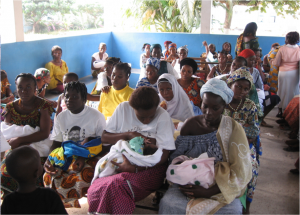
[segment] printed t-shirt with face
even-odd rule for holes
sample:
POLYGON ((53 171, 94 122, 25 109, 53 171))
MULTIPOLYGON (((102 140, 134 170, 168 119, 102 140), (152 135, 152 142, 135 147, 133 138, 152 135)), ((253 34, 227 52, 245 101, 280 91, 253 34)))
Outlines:
POLYGON ((102 136, 103 131, 106 127, 106 122, 104 117, 102 113, 91 107, 85 106, 83 110, 80 113, 76 114, 71 113, 68 109, 60 113, 57 117, 54 122, 54 126, 52 134, 50 139, 56 141, 62 142, 66 141, 71 140, 75 142, 79 141, 83 141, 85 138, 92 137, 102 136))
POLYGON ((175 150, 175 145, 173 136, 174 132, 174 127, 171 119, 167 111, 160 107, 157 108, 154 119, 148 124, 144 124, 138 120, 134 110, 129 104, 129 102, 122 102, 116 109, 112 117, 108 121, 106 131, 110 133, 116 133, 133 132, 135 131, 147 137, 156 139, 156 144, 159 148, 169 150, 175 150))

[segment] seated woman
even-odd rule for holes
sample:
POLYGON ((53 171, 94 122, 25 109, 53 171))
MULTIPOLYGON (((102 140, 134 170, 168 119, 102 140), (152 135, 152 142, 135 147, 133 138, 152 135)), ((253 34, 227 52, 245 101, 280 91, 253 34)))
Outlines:
MULTIPOLYGON (((101 136, 106 127, 106 123, 103 114, 96 110, 85 105, 87 98, 87 89, 84 83, 76 82, 70 82, 65 87, 64 94, 67 110, 59 114, 56 119, 51 137, 53 144, 50 151, 52 151, 62 146, 62 142, 71 140, 75 142, 79 142, 83 145, 88 142, 88 138, 95 138, 101 136)), ((99 160, 96 157, 87 159, 83 156, 73 156, 73 162, 65 172, 61 169, 53 166, 48 159, 45 163, 44 168, 46 172, 43 177, 45 187, 53 188, 60 196, 65 204, 65 207, 80 207, 78 199, 85 196, 90 185, 93 176, 95 163, 99 160)), ((94 151, 102 151, 100 149, 94 151)))
POLYGON ((173 42, 169 41, 165 41, 164 44, 165 50, 163 50, 163 54, 162 57, 164 58, 168 58, 169 54, 170 54, 169 51, 169 45, 173 42))
POLYGON ((132 214, 135 208, 135 202, 140 201, 156 190, 160 188, 163 183, 166 173, 169 150, 175 150, 173 135, 174 131, 171 119, 168 113, 159 106, 159 97, 154 89, 149 87, 140 87, 133 92, 130 98, 129 102, 124 102, 119 105, 108 122, 107 127, 102 136, 102 142, 113 145, 120 140, 130 140, 135 137, 139 136, 153 143, 163 151, 160 162, 153 167, 136 166, 131 164, 124 155, 124 162, 119 164, 111 161, 112 164, 118 166, 117 170, 118 174, 102 178, 99 178, 94 181, 88 190, 88 195, 89 213, 94 214, 98 213, 105 214, 132 214))
MULTIPOLYGON (((145 43, 144 45, 143 43, 142 51, 145 51, 145 53, 142 53, 140 57, 140 66, 141 70, 145 70, 146 68, 146 63, 147 61, 150 57, 150 47, 151 45, 147 43, 145 43)), ((141 72, 140 75, 145 73, 146 72, 141 72)), ((140 78, 139 79, 140 81, 140 78)))
POLYGON ((168 57, 166 59, 166 57, 164 58, 168 61, 173 61, 179 58, 179 56, 177 54, 177 45, 175 43, 171 43, 169 46, 169 51, 170 53, 168 57))
POLYGON ((219 52, 218 55, 218 62, 219 64, 215 66, 213 66, 207 77, 207 81, 208 80, 215 77, 220 75, 227 74, 230 72, 230 65, 227 65, 227 62, 228 60, 226 52, 219 52))
POLYGON ((146 74, 148 75, 137 82, 136 89, 143 86, 148 86, 154 88, 157 92, 158 93, 157 81, 159 76, 158 75, 158 71, 160 68, 160 59, 150 57, 147 61, 146 64, 146 74))
POLYGON ((187 45, 186 45, 179 47, 177 51, 177 52, 179 56, 179 58, 174 60, 173 59, 172 65, 178 74, 179 78, 181 78, 180 69, 181 71, 180 66, 180 61, 184 59, 185 58, 187 58, 188 52, 188 50, 187 45))
POLYGON ((193 78, 192 75, 196 72, 198 68, 197 64, 194 59, 188 58, 186 58, 180 61, 181 78, 177 80, 179 84, 183 89, 188 96, 190 100, 191 101, 192 101, 194 105, 200 108, 201 106, 201 102, 200 91, 201 87, 206 83, 204 81, 199 79, 200 78, 193 78))
MULTIPOLYGON (((160 69, 158 70, 158 74, 159 76, 165 73, 168 73, 173 75, 177 79, 179 78, 178 74, 171 64, 166 61, 160 61, 160 69)), ((152 44, 151 48, 150 49, 151 57, 154 58, 161 59, 162 56, 161 51, 161 45, 159 44, 152 44)), ((142 70, 139 78, 140 79, 144 77, 146 77, 146 75, 145 71, 142 70), (144 73, 143 75, 142 73, 143 71, 144 73)))
POLYGON ((58 94, 63 92, 63 85, 62 80, 63 82, 63 77, 67 72, 68 74, 68 68, 66 62, 61 59, 62 54, 62 50, 61 47, 57 46, 53 46, 51 50, 51 54, 53 58, 53 60, 49 62, 44 67, 50 71, 50 81, 48 85, 47 90, 52 93, 58 94))
MULTIPOLYGON (((10 86, 11 85, 8 80, 7 74, 5 70, 1 70, 1 113, 8 103, 13 101, 14 100, 14 96, 11 91, 10 86)), ((5 120, 3 119, 5 118, 1 116, 1 121, 5 120)))
POLYGON ((50 71, 44 68, 40 68, 36 70, 34 76, 36 79, 37 83, 36 96, 43 98, 49 102, 51 105, 52 103, 53 108, 55 108, 57 107, 57 103, 56 101, 52 101, 44 98, 45 96, 46 89, 48 85, 50 82, 50 71))
MULTIPOLYGON (((4 114, 5 119, 4 122, 10 125, 23 126, 28 125, 33 128, 39 127, 38 131, 29 135, 7 139, 11 147, 10 151, 20 146, 27 145, 47 139, 49 137, 51 125, 51 121, 50 117, 54 111, 51 104, 39 97, 35 96, 36 90, 36 80, 32 74, 28 73, 21 73, 16 77, 15 81, 18 95, 19 95, 19 99, 13 102, 7 104, 4 114)), ((10 177, 6 170, 5 156, 1 164, 1 192, 5 191, 4 193, 16 191, 18 189, 18 185, 16 181, 10 177)), ((39 186, 43 186, 42 181, 42 176, 38 178, 37 185, 39 186)), ((41 158, 42 165, 46 159, 44 155, 39 151, 41 158)), ((50 147, 49 145, 47 152, 49 153, 50 147)))
POLYGON ((94 53, 92 56, 91 66, 91 70, 93 78, 97 78, 97 76, 99 73, 104 71, 104 67, 105 61, 108 57, 108 54, 106 53, 107 47, 105 43, 100 43, 99 46, 99 52, 94 53))
POLYGON ((161 103, 160 106, 164 108, 169 114, 171 118, 179 120, 183 122, 194 115, 192 104, 191 104, 187 95, 182 88, 178 83, 174 76, 170 74, 164 74, 159 77, 158 82, 159 95, 161 103))
POLYGON ((227 86, 225 82, 217 79, 210 79, 201 89, 202 106, 203 115, 193 117, 187 120, 183 126, 180 133, 175 143, 177 149, 170 155, 170 161, 181 155, 185 155, 192 158, 196 158, 203 153, 207 153, 209 157, 215 157, 215 174, 214 176, 215 184, 207 189, 203 188, 196 180, 194 185, 189 184, 181 186, 175 184, 171 185, 160 202, 159 209, 159 214, 242 214, 242 205, 239 197, 243 196, 248 182, 251 178, 251 171, 250 154, 247 139, 242 127, 236 121, 229 117, 222 116, 224 109, 231 100, 233 96, 233 92, 227 86))
POLYGON ((248 139, 252 162, 252 178, 248 185, 247 197, 246 202, 246 212, 249 213, 250 208, 250 204, 252 201, 257 180, 259 167, 259 157, 262 153, 259 135, 260 131, 259 127, 258 112, 257 108, 254 102, 246 98, 246 97, 250 90, 253 83, 253 78, 249 72, 247 67, 241 67, 231 74, 227 81, 228 85, 234 93, 233 99, 226 107, 223 113, 226 116, 230 116, 244 127, 245 132, 248 139))
POLYGON ((107 87, 107 93, 101 93, 99 107, 98 105, 98 110, 104 115, 106 120, 113 115, 113 114, 115 110, 119 104, 125 101, 128 101, 131 95, 134 90, 127 85, 127 82, 130 76, 131 72, 131 67, 126 63, 119 63, 114 66, 114 68, 111 77, 112 86, 111 87, 107 87))
POLYGON ((245 49, 238 55, 245 58, 247 62, 247 67, 249 67, 251 76, 252 74, 253 80, 253 84, 255 85, 257 92, 259 100, 261 110, 263 111, 264 109, 263 105, 263 101, 265 98, 263 81, 260 73, 258 69, 255 68, 256 64, 256 56, 254 52, 250 49, 245 49))

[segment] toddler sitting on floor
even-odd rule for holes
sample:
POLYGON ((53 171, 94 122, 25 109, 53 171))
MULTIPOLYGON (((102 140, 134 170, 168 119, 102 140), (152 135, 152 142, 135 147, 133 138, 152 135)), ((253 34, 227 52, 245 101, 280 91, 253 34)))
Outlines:
POLYGON ((132 163, 139 166, 151 167, 155 165, 160 161, 162 154, 162 149, 153 144, 149 143, 141 137, 135 137, 128 142, 123 140, 119 140, 116 144, 111 147, 110 152, 99 160, 95 168, 94 179, 93 177, 92 184, 95 179, 112 175, 117 173, 116 170, 117 166, 112 163, 122 163, 124 159, 128 159, 132 163))

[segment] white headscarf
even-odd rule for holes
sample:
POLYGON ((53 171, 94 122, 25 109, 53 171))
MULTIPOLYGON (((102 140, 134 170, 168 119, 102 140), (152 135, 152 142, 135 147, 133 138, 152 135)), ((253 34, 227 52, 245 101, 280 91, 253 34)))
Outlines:
POLYGON ((159 94, 160 99, 161 101, 165 101, 167 104, 167 111, 170 115, 171 118, 179 120, 183 122, 187 119, 194 116, 193 108, 187 95, 180 85, 179 84, 174 76, 170 74, 165 73, 160 76, 157 83, 157 84, 159 88, 159 83, 160 79, 167 79, 170 84, 172 85, 172 89, 174 97, 171 101, 167 101, 162 97, 160 93, 159 94))

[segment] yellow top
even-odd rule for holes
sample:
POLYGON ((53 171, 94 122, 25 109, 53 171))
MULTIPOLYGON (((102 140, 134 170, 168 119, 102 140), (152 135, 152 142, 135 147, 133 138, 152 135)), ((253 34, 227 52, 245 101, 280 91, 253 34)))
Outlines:
POLYGON ((50 71, 50 79, 51 79, 49 84, 47 88, 48 90, 55 89, 57 87, 58 81, 63 82, 63 77, 67 72, 68 74, 68 69, 67 65, 65 61, 61 60, 62 62, 62 66, 58 66, 52 63, 53 62, 48 62, 44 67, 50 71))
POLYGON ((99 107, 98 105, 98 110, 104 115, 106 120, 107 120, 107 117, 111 117, 119 104, 125 101, 128 101, 131 95, 134 90, 127 85, 126 86, 126 87, 120 90, 115 90, 112 85, 112 88, 111 86, 109 93, 101 93, 99 107))

